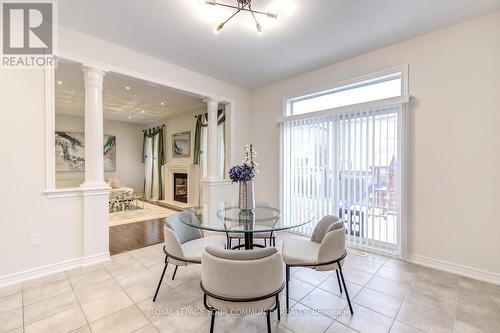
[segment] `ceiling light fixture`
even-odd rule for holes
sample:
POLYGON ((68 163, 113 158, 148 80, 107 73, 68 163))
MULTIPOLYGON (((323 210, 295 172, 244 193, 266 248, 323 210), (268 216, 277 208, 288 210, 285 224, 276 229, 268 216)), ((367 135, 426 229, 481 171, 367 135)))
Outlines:
POLYGON ((130 86, 125 86, 126 91, 127 90, 130 90, 131 89, 130 86))
POLYGON ((163 102, 159 103, 163 106, 166 104, 163 102))
POLYGON ((142 110, 141 113, 145 113, 145 110, 142 110))
POLYGON ((61 81, 57 81, 58 86, 59 85, 62 85, 64 83, 61 81))
POLYGON ((133 117, 130 115, 129 114, 128 119, 131 119, 133 117))
POLYGON ((261 24, 257 20, 256 14, 264 15, 271 18, 279 19, 282 17, 281 13, 264 12, 252 9, 252 0, 236 0, 237 5, 231 5, 219 2, 215 0, 201 0, 200 2, 204 4, 215 6, 220 6, 235 9, 237 10, 228 18, 213 29, 214 33, 218 33, 222 30, 226 23, 239 13, 242 11, 250 12, 254 20, 256 28, 258 33, 262 33, 263 31, 261 24))

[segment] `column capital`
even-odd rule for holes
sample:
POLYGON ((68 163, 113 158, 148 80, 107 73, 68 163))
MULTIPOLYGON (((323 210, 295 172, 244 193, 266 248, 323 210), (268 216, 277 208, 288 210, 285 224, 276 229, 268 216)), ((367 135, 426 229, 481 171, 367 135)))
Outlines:
POLYGON ((107 72, 103 70, 96 68, 83 65, 82 69, 84 73, 84 80, 85 86, 90 87, 102 88, 103 84, 103 79, 107 72))
POLYGON ((204 101, 207 105, 207 111, 210 112, 216 112, 218 108, 218 104, 219 102, 218 100, 214 98, 209 97, 205 99, 204 100, 204 101))

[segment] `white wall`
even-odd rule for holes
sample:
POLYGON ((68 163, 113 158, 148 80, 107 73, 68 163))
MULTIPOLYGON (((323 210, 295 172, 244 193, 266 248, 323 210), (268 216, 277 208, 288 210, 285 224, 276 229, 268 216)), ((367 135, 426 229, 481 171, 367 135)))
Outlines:
POLYGON ((3 118, 0 124, 0 151, 2 158, 0 165, 0 181, 3 189, 0 193, 0 206, 2 213, 0 219, 0 284, 11 281, 6 275, 39 267, 71 260, 81 256, 81 239, 82 203, 81 198, 66 198, 54 200, 47 200, 43 193, 45 186, 45 113, 44 72, 39 70, 0 70, 0 108, 3 118), (29 246, 29 233, 41 233, 41 245, 34 247, 29 246))
MULTIPOLYGON (((0 142, 2 161, 0 165, 0 181, 3 189, 0 193, 0 207, 2 211, 0 219, 0 285, 31 277, 55 269, 61 269, 66 264, 76 263, 82 255, 82 197, 55 198, 49 199, 44 195, 45 186, 45 88, 44 71, 35 69, 23 70, 1 70, 0 76, 0 109, 3 117, 0 123, 0 142), (41 246, 29 247, 29 235, 36 232, 41 233, 41 246), (39 269, 44 266, 49 266, 45 272, 39 269)), ((147 80, 156 79, 166 82, 177 88, 184 88, 206 96, 223 97, 235 104, 232 109, 236 128, 235 149, 242 149, 249 136, 249 91, 195 72, 59 26, 58 33, 59 55, 82 61, 89 65, 97 65, 108 70, 125 69, 130 74, 147 80)))
MULTIPOLYGON (((143 142, 142 125, 126 122, 104 120, 104 135, 116 135, 116 171, 105 172, 105 180, 108 176, 120 179, 120 186, 130 187, 139 193, 143 193, 144 171, 144 167, 142 161, 142 148, 143 142)), ((56 131, 64 131, 84 133, 85 129, 84 117, 74 116, 56 113, 55 122, 55 127, 56 131)), ((84 171, 80 172, 56 172, 56 188, 79 186, 84 180, 84 171)))
POLYGON ((500 218, 498 212, 500 197, 500 104, 498 100, 500 85, 500 11, 492 14, 384 48, 289 79, 259 88, 252 92, 252 140, 259 154, 260 172, 256 181, 257 197, 277 203, 279 194, 279 132, 275 120, 283 114, 283 97, 400 65, 409 64, 409 91, 416 99, 411 108, 411 130, 409 202, 409 217, 410 229, 409 250, 415 260, 434 262, 438 260, 458 266, 467 266, 500 282, 500 218))

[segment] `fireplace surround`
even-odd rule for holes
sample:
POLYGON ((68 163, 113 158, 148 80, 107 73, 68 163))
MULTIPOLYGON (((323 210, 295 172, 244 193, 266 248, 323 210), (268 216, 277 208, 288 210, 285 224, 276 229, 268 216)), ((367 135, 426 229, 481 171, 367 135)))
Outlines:
POLYGON ((198 166, 191 164, 165 164, 163 167, 165 177, 164 178, 164 187, 165 199, 160 202, 170 207, 181 209, 192 205, 199 204, 200 186, 199 171, 198 166), (175 179, 177 174, 184 174, 187 176, 185 180, 180 180, 181 186, 188 185, 184 188, 180 187, 182 197, 185 189, 187 190, 187 194, 185 198, 180 198, 181 200, 175 197, 175 179))

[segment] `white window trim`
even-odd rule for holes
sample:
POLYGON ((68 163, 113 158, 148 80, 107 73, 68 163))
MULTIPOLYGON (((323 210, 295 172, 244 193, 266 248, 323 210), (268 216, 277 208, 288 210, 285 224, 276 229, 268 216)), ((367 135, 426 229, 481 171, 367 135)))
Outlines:
MULTIPOLYGON (((288 120, 299 118, 303 115, 290 115, 290 104, 295 100, 308 95, 313 96, 325 91, 333 90, 340 87, 353 84, 400 72, 402 89, 401 96, 383 99, 325 110, 306 113, 305 117, 318 116, 322 113, 333 113, 353 108, 357 108, 364 105, 369 106, 389 103, 393 100, 402 102, 405 108, 409 108, 409 104, 412 98, 409 94, 409 66, 407 64, 394 67, 384 70, 356 77, 352 79, 340 81, 329 85, 307 90, 283 97, 283 117, 278 119, 278 123, 288 120)), ((408 260, 408 241, 409 237, 408 232, 409 228, 408 223, 409 219, 408 206, 408 194, 409 174, 408 161, 410 153, 409 136, 409 114, 407 109, 406 115, 403 119, 402 125, 404 128, 400 152, 402 176, 400 180, 401 188, 400 203, 401 217, 399 241, 399 257, 404 260, 408 260)), ((280 208, 283 201, 283 178, 282 174, 283 166, 283 146, 282 133, 280 129, 280 140, 279 168, 280 173, 279 182, 279 196, 280 208)), ((370 251, 370 249, 363 248, 362 251, 370 251)), ((382 251, 372 250, 376 253, 380 253, 382 251)))

